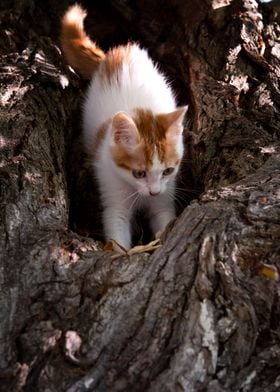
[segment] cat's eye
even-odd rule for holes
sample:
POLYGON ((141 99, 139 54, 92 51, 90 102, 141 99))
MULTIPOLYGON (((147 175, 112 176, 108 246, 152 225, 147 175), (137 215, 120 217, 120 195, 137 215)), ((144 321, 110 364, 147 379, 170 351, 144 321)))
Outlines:
POLYGON ((174 172, 174 168, 173 167, 170 167, 166 168, 163 172, 163 176, 167 176, 173 173, 174 172))
POLYGON ((135 178, 140 179, 145 177, 146 176, 146 172, 142 170, 133 170, 132 173, 135 178))

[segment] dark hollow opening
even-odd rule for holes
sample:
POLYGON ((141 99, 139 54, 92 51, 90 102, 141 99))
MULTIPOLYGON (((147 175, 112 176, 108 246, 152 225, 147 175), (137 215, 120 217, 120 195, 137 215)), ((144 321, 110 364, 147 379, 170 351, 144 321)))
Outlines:
MULTIPOLYGON (((178 105, 190 104, 186 75, 182 75, 182 70, 176 67, 176 48, 173 41, 180 32, 173 28, 177 16, 176 8, 166 5, 164 7, 171 7, 169 14, 170 18, 166 20, 167 11, 159 5, 154 4, 147 14, 136 15, 134 4, 132 13, 124 13, 121 8, 121 2, 96 1, 93 6, 90 2, 85 1, 81 3, 87 10, 88 15, 85 21, 86 31, 98 44, 104 50, 120 44, 125 44, 129 41, 135 41, 147 49, 152 59, 158 63, 159 67, 166 75, 170 81, 177 97, 178 105), (166 36, 166 31, 170 32, 166 36)), ((80 111, 73 113, 72 125, 73 131, 73 137, 68 150, 67 165, 70 203, 69 220, 71 229, 82 235, 91 237, 97 240, 103 240, 102 219, 102 207, 98 188, 91 166, 83 149, 81 141, 81 115, 83 98, 81 97, 80 111)), ((193 177, 192 162, 190 157, 191 153, 191 138, 188 132, 188 124, 192 116, 191 107, 186 117, 185 146, 185 156, 177 179, 176 206, 178 216, 193 198, 197 198, 202 191, 202 182, 193 177)), ((140 212, 133 221, 134 244, 145 243, 152 239, 148 222, 144 214, 140 212)), ((86 91, 87 85, 85 82, 84 91, 86 91)))

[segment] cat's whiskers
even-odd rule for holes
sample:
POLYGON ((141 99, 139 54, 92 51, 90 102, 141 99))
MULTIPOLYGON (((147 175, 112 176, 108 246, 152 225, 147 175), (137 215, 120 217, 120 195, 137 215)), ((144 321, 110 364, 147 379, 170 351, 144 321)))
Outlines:
POLYGON ((172 188, 167 187, 165 192, 167 196, 170 200, 174 200, 174 192, 172 188))
POLYGON ((141 196, 141 193, 140 195, 139 190, 136 190, 136 191, 130 194, 123 200, 121 201, 122 205, 127 205, 128 210, 130 210, 136 205, 139 200, 141 196))
POLYGON ((122 204, 124 204, 128 201, 134 196, 140 193, 139 192, 137 189, 136 191, 130 194, 123 200, 122 199, 122 204))
POLYGON ((128 209, 131 210, 135 205, 136 207, 138 200, 139 202, 140 196, 139 192, 138 191, 137 194, 136 194, 134 199, 132 201, 128 209))
POLYGON ((200 193, 201 192, 197 189, 193 189, 184 187, 185 188, 181 187, 177 187, 176 185, 175 189, 176 193, 178 191, 182 193, 187 194, 199 195, 200 193))
POLYGON ((180 208, 184 208, 186 205, 187 199, 182 191, 182 190, 175 188, 175 193, 173 188, 167 187, 166 189, 166 193, 167 197, 171 200, 174 200, 179 204, 180 208))

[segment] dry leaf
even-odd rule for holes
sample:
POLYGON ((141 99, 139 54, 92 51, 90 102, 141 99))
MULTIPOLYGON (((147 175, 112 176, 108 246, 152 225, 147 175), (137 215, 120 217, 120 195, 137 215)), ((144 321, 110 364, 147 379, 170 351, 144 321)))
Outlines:
POLYGON ((139 245, 132 248, 128 250, 125 249, 118 244, 116 243, 123 251, 124 249, 123 253, 116 254, 112 256, 113 259, 117 258, 125 254, 129 256, 136 254, 140 254, 146 252, 151 252, 155 250, 161 246, 160 241, 161 240, 157 239, 145 245, 139 245))
POLYGON ((258 272, 259 274, 264 276, 270 279, 277 281, 279 280, 279 274, 277 268, 273 265, 266 264, 262 263, 258 268, 258 272))
POLYGON ((113 241, 110 241, 106 243, 103 248, 104 251, 113 251, 114 247, 114 245, 113 241))
POLYGON ((105 244, 103 248, 103 250, 107 251, 111 251, 116 250, 122 254, 127 254, 127 249, 125 248, 116 241, 115 240, 111 240, 105 244))

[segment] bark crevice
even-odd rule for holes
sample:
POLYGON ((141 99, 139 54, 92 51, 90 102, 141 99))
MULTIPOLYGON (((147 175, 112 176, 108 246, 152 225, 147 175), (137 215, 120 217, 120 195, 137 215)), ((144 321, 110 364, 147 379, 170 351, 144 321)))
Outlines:
POLYGON ((80 143, 80 107, 86 84, 66 66, 58 49, 58 21, 69 2, 49 0, 44 3, 7 0, 1 6, 0 56, 1 82, 0 253, 0 379, 0 390, 31 391, 172 391, 183 390, 276 392, 279 388, 280 339, 279 332, 280 309, 278 276, 279 270, 280 216, 279 69, 279 10, 275 2, 266 6, 250 0, 225 2, 224 7, 217 1, 173 1, 169 4, 140 2, 82 2, 88 9, 88 30, 104 48, 132 39, 140 41, 171 79, 181 104, 191 103, 186 126, 186 158, 180 178, 180 186, 186 191, 179 215, 164 234, 162 246, 152 254, 139 254, 112 259, 112 253, 101 250, 100 201, 80 143))

